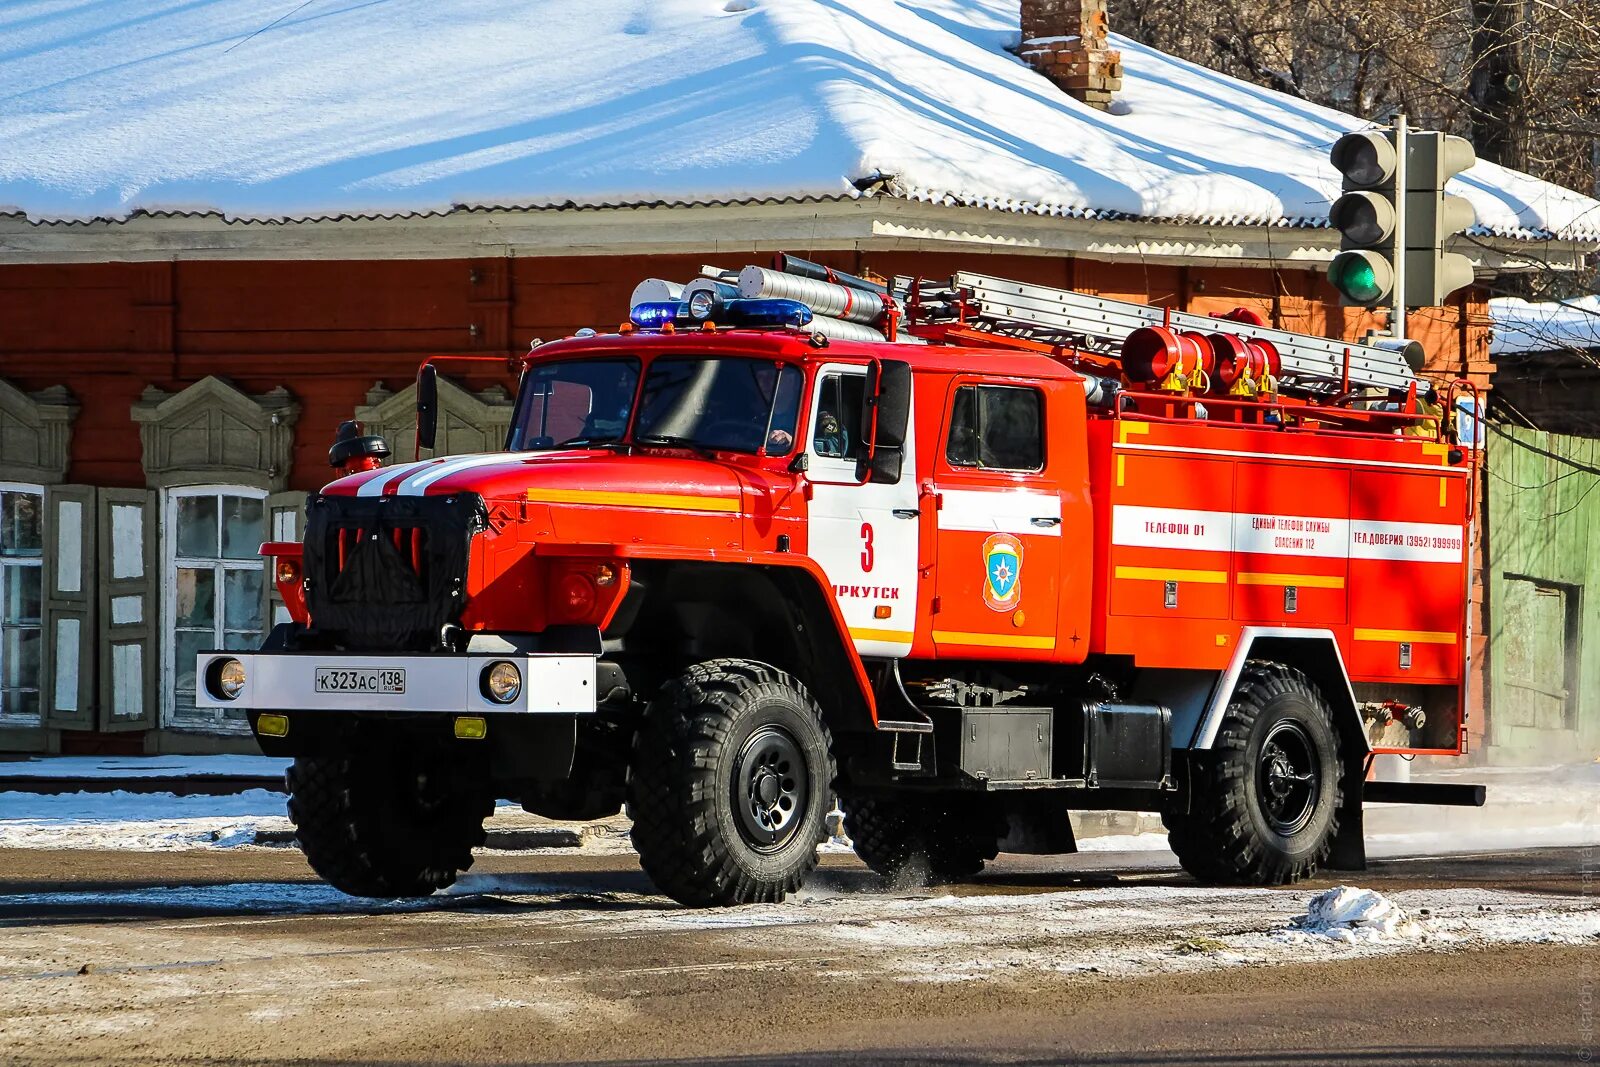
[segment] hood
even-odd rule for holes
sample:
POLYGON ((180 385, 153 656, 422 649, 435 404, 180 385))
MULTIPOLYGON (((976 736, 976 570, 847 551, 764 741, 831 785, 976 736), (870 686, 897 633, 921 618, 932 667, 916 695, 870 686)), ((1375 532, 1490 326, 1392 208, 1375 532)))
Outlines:
POLYGON ((338 479, 322 490, 327 495, 382 496, 439 496, 468 491, 479 493, 486 501, 515 499, 548 504, 581 504, 653 507, 657 509, 736 514, 741 511, 741 479, 730 467, 713 461, 666 455, 620 456, 605 450, 531 453, 493 453, 459 456, 395 465, 338 479))

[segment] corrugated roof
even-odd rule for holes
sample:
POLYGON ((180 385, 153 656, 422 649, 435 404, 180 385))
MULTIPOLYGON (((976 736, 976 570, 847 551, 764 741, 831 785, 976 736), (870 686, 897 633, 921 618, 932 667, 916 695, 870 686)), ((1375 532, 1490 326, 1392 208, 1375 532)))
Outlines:
MULTIPOLYGON (((1015 0, 617 0, 601 5, 539 0, 314 0, 277 21, 254 0, 103 0, 0 15, 0 208, 43 223, 216 215, 251 222, 430 217, 461 211, 815 202, 863 196, 858 180, 883 175, 871 194, 1040 215, 1230 225, 1321 226, 1338 181, 1325 153, 1338 134, 1362 124, 1351 117, 1215 73, 1121 38, 1126 82, 1109 114, 1071 100, 1010 53, 1018 38, 1015 0)), ((1600 202, 1491 164, 1478 164, 1455 184, 1479 212, 1479 233, 1514 239, 1600 241, 1600 202)))

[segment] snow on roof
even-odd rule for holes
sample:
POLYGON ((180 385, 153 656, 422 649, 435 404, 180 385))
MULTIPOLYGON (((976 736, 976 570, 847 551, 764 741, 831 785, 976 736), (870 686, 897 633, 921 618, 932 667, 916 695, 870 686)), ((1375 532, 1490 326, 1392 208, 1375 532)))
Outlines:
POLYGON ((1518 298, 1492 298, 1489 302, 1493 328, 1491 355, 1499 355, 1580 350, 1600 350, 1600 295, 1590 295, 1575 300, 1554 302, 1531 302, 1518 298))
MULTIPOLYGON (((1325 152, 1357 119, 1206 70, 1122 38, 1125 85, 1108 114, 1074 102, 1009 52, 1019 38, 1016 0, 360 0, 96 0, 36 0, 0 9, 0 208, 38 220, 120 219, 139 212, 197 212, 260 220, 434 213, 477 207, 578 207, 859 198, 858 180, 883 175, 882 192, 918 200, 1042 214, 1224 224, 1322 225, 1338 181, 1325 152)), ((1481 232, 1526 239, 1600 240, 1600 202, 1523 175, 1481 163, 1455 183, 1477 208, 1481 232)))

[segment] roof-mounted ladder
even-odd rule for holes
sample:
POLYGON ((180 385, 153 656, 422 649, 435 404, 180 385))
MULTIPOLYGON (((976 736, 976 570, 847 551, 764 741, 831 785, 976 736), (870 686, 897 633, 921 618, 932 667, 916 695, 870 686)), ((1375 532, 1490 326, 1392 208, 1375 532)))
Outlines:
POLYGON ((1281 359, 1284 384, 1301 383, 1318 392, 1334 391, 1346 380, 1350 386, 1405 390, 1418 381, 1415 370, 1420 369, 1421 347, 1414 342, 1356 344, 1240 322, 1090 295, 1047 286, 1013 281, 961 271, 951 277, 947 291, 921 281, 911 312, 923 322, 954 321, 1000 334, 1053 344, 1116 348, 1138 328, 1165 325, 1179 331, 1232 334, 1242 338, 1267 340, 1278 349, 1281 359), (1407 355, 1417 362, 1416 369, 1407 360, 1407 355))

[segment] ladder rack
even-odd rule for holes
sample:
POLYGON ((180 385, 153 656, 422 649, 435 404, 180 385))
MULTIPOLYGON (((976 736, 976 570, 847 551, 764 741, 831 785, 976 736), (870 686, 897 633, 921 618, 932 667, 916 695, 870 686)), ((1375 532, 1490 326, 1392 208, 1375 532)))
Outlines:
POLYGON ((954 321, 1000 334, 1057 345, 1069 338, 1089 342, 1091 347, 1120 345, 1135 329, 1166 325, 1174 329, 1208 334, 1220 332, 1272 342, 1281 356, 1284 383, 1319 384, 1321 393, 1335 391, 1346 378, 1346 351, 1350 386, 1405 390, 1419 381, 1400 348, 1350 343, 1240 322, 1089 295, 1052 287, 1013 281, 963 271, 952 275, 947 290, 921 283, 911 313, 925 322, 954 321))

